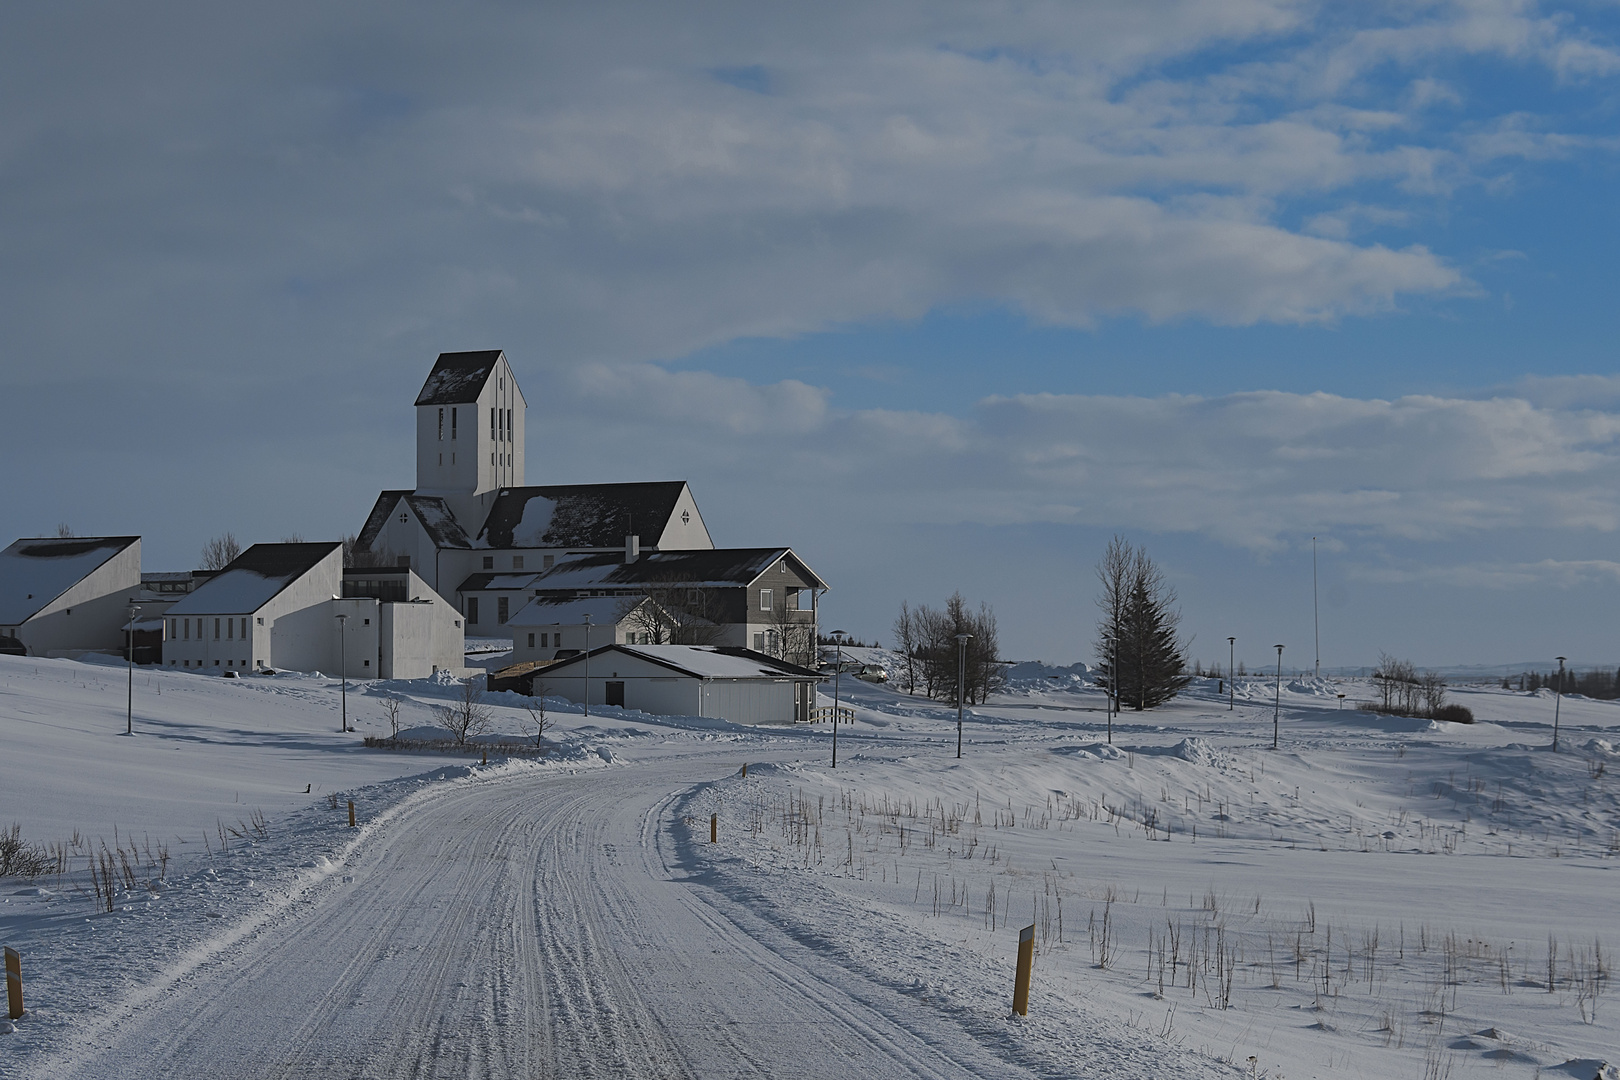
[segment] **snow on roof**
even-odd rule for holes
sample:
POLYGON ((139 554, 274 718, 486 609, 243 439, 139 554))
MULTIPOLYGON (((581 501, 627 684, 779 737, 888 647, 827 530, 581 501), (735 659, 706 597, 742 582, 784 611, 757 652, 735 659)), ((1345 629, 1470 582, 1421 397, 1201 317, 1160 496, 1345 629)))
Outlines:
POLYGON ((474 545, 483 548, 555 548, 559 547, 622 548, 626 535, 639 535, 654 544, 669 523, 686 484, 682 481, 517 487, 500 489, 474 545))
POLYGON ((787 547, 769 548, 709 549, 655 552, 627 564, 619 554, 598 554, 558 561, 551 570, 542 573, 536 586, 549 590, 561 590, 600 587, 723 587, 751 584, 781 559, 790 559, 794 567, 815 587, 826 588, 826 584, 787 547))
POLYGON ((568 599, 538 597, 533 599, 508 620, 508 625, 533 626, 566 625, 570 626, 583 624, 587 613, 593 626, 614 626, 632 609, 645 601, 646 597, 599 597, 568 599))
POLYGON ((335 551, 341 550, 341 542, 255 544, 215 576, 178 601, 166 614, 171 615, 208 614, 250 614, 257 611, 294 581, 302 577, 335 551))
POLYGON ((503 354, 501 350, 440 353, 415 402, 416 406, 475 402, 503 354))
POLYGON ((374 544, 390 516, 402 499, 417 518, 438 548, 470 548, 472 541, 442 497, 418 494, 405 490, 386 490, 381 492, 355 542, 357 551, 372 552, 374 544))
POLYGON ((49 538, 19 539, 0 553, 0 625, 22 624, 111 558, 140 540, 135 536, 115 537, 49 538))
MULTIPOLYGON (((590 656, 595 657, 604 652, 615 651, 631 654, 700 679, 819 679, 820 675, 807 669, 747 649, 721 646, 658 645, 636 645, 615 644, 592 650, 590 656)), ((564 666, 583 662, 583 656, 561 662, 553 670, 560 671, 564 666)))

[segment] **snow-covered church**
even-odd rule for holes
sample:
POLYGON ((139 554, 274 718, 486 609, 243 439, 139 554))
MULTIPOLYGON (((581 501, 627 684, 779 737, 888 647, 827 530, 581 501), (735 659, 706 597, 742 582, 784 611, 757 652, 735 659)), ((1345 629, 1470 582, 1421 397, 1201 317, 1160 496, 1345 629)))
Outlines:
POLYGON ((535 598, 552 603, 571 598, 705 592, 705 613, 717 626, 712 642, 781 654, 790 638, 814 639, 818 597, 828 586, 788 547, 717 550, 687 484, 683 481, 531 486, 525 484, 525 400, 503 350, 441 353, 416 399, 416 488, 381 492, 355 542, 355 563, 383 567, 408 567, 466 616, 468 636, 510 636, 509 622, 535 598))

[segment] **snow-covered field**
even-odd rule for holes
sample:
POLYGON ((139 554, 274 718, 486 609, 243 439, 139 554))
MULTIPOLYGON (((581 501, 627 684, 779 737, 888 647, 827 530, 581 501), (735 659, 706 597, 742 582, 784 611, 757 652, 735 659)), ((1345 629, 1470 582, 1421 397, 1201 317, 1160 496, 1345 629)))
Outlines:
MULTIPOLYGON (((338 733, 339 684, 313 675, 236 681, 137 670, 134 739, 125 738, 122 667, 0 657, 0 826, 20 823, 25 840, 64 845, 68 872, 0 883, 0 939, 23 952, 31 1013, 0 1039, 0 1074, 35 1076, 167 1074, 306 1075, 831 1075, 1415 1077, 1615 1075, 1620 1035, 1611 968, 1620 933, 1620 704, 1564 698, 1559 753, 1551 753, 1552 697, 1455 687, 1480 722, 1448 726, 1354 711, 1364 684, 1285 683, 1275 752, 1271 682, 1239 682, 1235 709, 1204 684, 1170 707, 1108 723, 1082 669, 1021 668, 1008 691, 967 715, 965 757, 956 760, 956 710, 843 676, 838 692, 858 718, 839 730, 839 768, 830 768, 830 729, 758 729, 552 704, 551 753, 523 760, 362 749, 360 736, 388 734, 379 702, 397 694, 416 733, 458 688, 446 682, 349 685, 350 734, 338 733), (1028 1019, 1008 1015, 1017 930, 1034 924, 1038 950, 1028 1019), (85 869, 103 845, 114 855, 112 911, 85 869), (347 799, 355 799, 361 828, 347 829, 347 799)), ((517 698, 496 695, 497 726, 517 739, 526 716, 517 698)))

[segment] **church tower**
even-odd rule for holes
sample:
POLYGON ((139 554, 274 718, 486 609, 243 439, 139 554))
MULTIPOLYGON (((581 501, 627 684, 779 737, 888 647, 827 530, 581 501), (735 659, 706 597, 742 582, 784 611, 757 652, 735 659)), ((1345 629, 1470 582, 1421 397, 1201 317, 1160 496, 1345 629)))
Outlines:
POLYGON ((470 536, 478 533, 498 489, 524 485, 525 427, 526 404, 502 350, 441 353, 416 400, 417 424, 416 493, 442 497, 470 536))

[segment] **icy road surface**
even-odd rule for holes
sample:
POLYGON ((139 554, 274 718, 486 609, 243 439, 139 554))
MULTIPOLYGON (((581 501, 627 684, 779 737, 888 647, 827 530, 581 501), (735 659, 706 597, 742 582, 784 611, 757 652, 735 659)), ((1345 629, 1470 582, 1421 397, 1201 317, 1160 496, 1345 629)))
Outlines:
POLYGON ((1027 1074, 915 1000, 832 964, 704 883, 692 845, 707 840, 707 821, 684 823, 675 807, 681 792, 732 767, 707 755, 570 776, 522 774, 465 785, 434 785, 390 813, 333 873, 200 965, 181 966, 124 1005, 88 1023, 63 1051, 38 1066, 52 1077, 723 1077, 735 1076, 1006 1077, 1027 1074))

